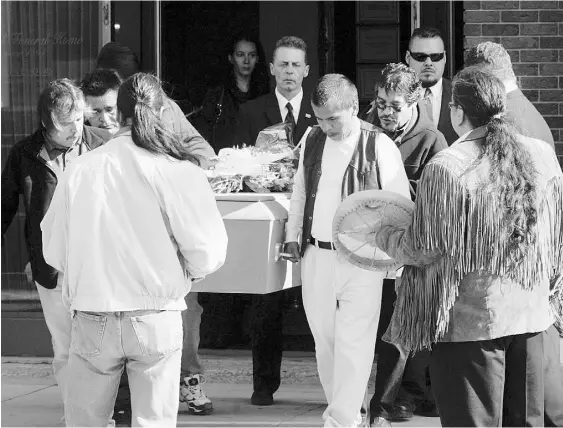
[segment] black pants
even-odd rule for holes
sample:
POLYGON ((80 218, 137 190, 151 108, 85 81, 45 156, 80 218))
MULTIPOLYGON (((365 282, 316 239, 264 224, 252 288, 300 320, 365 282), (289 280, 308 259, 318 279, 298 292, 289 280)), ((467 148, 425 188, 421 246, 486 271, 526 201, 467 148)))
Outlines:
POLYGON ((429 369, 429 351, 422 351, 410 356, 401 346, 384 342, 381 338, 389 326, 394 309, 396 298, 393 280, 385 279, 384 284, 378 333, 375 351, 376 365, 375 390, 370 402, 370 416, 372 421, 376 417, 391 413, 395 404, 407 405, 412 408, 417 404, 423 401, 434 401, 430 390, 429 369))
POLYGON ((545 408, 544 423, 546 427, 563 427, 563 375, 560 363, 560 340, 559 333, 553 325, 544 332, 544 352, 545 390, 545 408))
POLYGON ((284 290, 264 295, 254 295, 252 299, 251 314, 251 322, 253 369, 253 387, 255 391, 273 394, 278 390, 281 380, 281 365, 283 349, 283 334, 282 330, 283 320, 283 312, 288 292, 284 290))
POLYGON ((443 342, 435 345, 431 354, 431 379, 441 421, 442 427, 544 426, 544 372, 543 359, 545 334, 539 333, 509 336, 492 340, 469 342, 443 342))

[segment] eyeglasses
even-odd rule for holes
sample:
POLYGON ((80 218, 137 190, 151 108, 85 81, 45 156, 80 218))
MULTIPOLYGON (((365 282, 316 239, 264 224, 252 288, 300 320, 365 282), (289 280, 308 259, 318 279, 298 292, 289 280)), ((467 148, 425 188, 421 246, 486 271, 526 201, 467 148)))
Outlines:
POLYGON ((403 108, 408 105, 406 103, 400 106, 388 105, 384 103, 377 101, 375 103, 377 109, 383 111, 384 111, 388 108, 390 108, 396 113, 400 113, 403 108))
POLYGON ((444 57, 445 53, 444 52, 440 53, 426 54, 427 53, 413 52, 409 51, 411 56, 415 61, 420 62, 425 62, 427 58, 430 58, 432 62, 436 62, 441 61, 444 57))

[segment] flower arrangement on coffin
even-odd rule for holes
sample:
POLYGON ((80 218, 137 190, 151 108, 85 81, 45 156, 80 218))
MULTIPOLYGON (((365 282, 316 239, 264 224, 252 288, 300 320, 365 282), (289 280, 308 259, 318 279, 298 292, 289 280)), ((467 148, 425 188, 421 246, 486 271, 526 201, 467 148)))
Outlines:
POLYGON ((207 173, 209 181, 215 193, 228 193, 237 192, 247 188, 251 191, 259 193, 278 192, 292 192, 293 180, 296 169, 296 161, 298 148, 294 148, 287 138, 286 125, 282 123, 267 128, 259 133, 255 146, 246 146, 234 148, 227 148, 220 151, 214 164, 207 173))

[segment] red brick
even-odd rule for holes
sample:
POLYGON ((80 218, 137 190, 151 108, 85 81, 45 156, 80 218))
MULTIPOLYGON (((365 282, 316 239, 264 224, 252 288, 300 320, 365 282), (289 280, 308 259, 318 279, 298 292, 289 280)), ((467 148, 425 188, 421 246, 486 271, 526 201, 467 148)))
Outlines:
POLYGON ((481 36, 481 24, 466 24, 465 23, 463 32, 465 36, 481 36))
POLYGON ((519 34, 519 24, 482 24, 482 32, 483 36, 515 36, 519 34))
POLYGON ((517 63, 520 62, 520 51, 516 50, 508 50, 508 52, 511 58, 511 62, 513 63, 517 63))
POLYGON ((513 64, 513 70, 516 76, 537 76, 538 74, 538 64, 533 64, 528 63, 524 64, 513 64))
POLYGON ((558 115, 559 109, 559 104, 557 103, 535 103, 534 105, 540 113, 540 114, 545 115, 558 115))
POLYGON ((540 75, 545 76, 559 76, 563 75, 563 64, 559 63, 555 63, 557 64, 540 64, 539 67, 539 71, 540 75))
POLYGON ((563 102, 563 90, 541 90, 540 93, 540 98, 539 100, 543 102, 563 102))
POLYGON ((521 82, 522 88, 527 89, 547 89, 552 88, 557 89, 558 85, 558 77, 522 77, 521 82))
MULTIPOLYGON (((559 77, 559 88, 562 88, 563 90, 563 77, 559 77)), ((562 113, 563 115, 563 110, 562 113)))
POLYGON ((464 11, 464 22, 469 23, 497 22, 500 22, 500 12, 496 11, 464 11))
POLYGON ((559 35, 563 35, 563 23, 559 23, 559 35))
POLYGON ((500 43, 500 37, 465 37, 464 44, 464 49, 470 49, 476 46, 480 43, 484 42, 489 41, 497 43, 500 43))
POLYGON ((557 35, 558 29, 557 24, 520 24, 520 35, 557 35))
POLYGON ((563 48, 563 36, 553 37, 546 37, 544 36, 540 38, 541 42, 540 43, 540 48, 544 49, 545 48, 563 48))
POLYGON ((538 48, 540 44, 539 37, 520 37, 502 37, 501 44, 507 49, 520 49, 525 48, 529 49, 534 48, 538 48))
POLYGON ((507 10, 518 10, 520 1, 482 1, 481 5, 482 9, 489 10, 498 10, 502 9, 507 10))
POLYGON ((539 11, 539 18, 540 22, 563 22, 563 11, 547 10, 543 11, 539 11))
POLYGON ((532 102, 537 102, 539 99, 539 91, 537 90, 522 90, 523 94, 532 102))
POLYGON ((464 10, 479 10, 481 7, 481 2, 479 1, 464 1, 463 7, 464 5, 464 10))
POLYGON ((529 1, 525 0, 527 1, 521 1, 520 4, 520 9, 555 9, 559 6, 557 1, 529 1))
POLYGON ((521 62, 558 62, 558 50, 521 50, 521 62))
POLYGON ((544 117, 550 128, 563 128, 563 116, 546 116, 544 117))
POLYGON ((502 11, 501 14, 501 22, 538 22, 539 11, 502 11))

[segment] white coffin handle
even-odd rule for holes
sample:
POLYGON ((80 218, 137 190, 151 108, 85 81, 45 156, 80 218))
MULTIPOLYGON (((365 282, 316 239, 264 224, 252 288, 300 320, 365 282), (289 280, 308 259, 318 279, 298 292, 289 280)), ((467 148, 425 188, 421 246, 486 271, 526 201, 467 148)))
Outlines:
POLYGON ((282 257, 286 257, 289 258, 293 256, 294 255, 290 253, 286 253, 282 252, 282 249, 284 244, 282 243, 278 243, 276 244, 275 245, 275 251, 274 258, 276 262, 279 261, 282 257))

